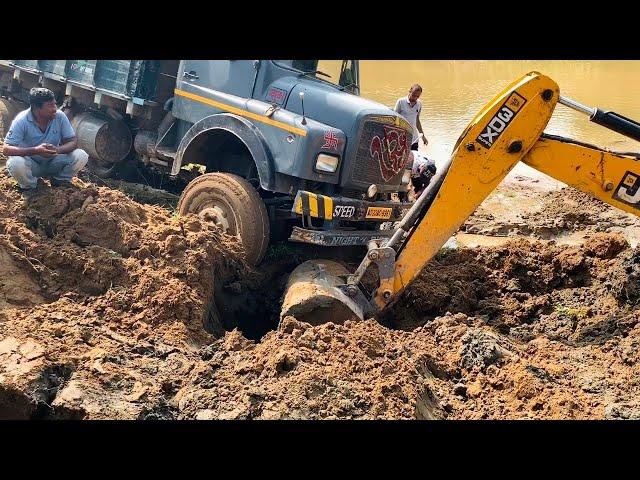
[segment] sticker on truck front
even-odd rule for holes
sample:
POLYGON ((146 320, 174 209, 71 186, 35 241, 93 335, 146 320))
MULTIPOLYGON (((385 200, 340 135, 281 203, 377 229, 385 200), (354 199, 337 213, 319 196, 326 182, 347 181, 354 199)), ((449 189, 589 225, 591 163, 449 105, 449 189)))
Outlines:
POLYGON ((267 101, 274 103, 278 105, 283 105, 287 94, 287 92, 283 90, 274 87, 270 87, 268 91, 267 96, 267 101))
POLYGON ((355 212, 355 207, 346 205, 335 205, 333 212, 333 216, 337 218, 350 218, 354 216, 355 212))
POLYGON ((390 219, 392 212, 392 208, 388 207, 368 207, 365 219, 390 219))
POLYGON ((613 198, 633 207, 640 210, 640 176, 632 172, 627 171, 615 191, 613 198))
POLYGON ((498 111, 476 139, 478 143, 488 149, 490 149, 526 102, 526 99, 514 91, 511 95, 498 111))
POLYGON ((320 147, 323 149, 338 150, 338 146, 339 140, 338 136, 336 136, 336 132, 332 130, 327 130, 324 134, 324 144, 320 147))
POLYGON ((333 199, 330 197, 305 191, 299 191, 296 196, 292 209, 293 212, 303 215, 308 215, 312 217, 328 220, 332 220, 333 204, 333 199))

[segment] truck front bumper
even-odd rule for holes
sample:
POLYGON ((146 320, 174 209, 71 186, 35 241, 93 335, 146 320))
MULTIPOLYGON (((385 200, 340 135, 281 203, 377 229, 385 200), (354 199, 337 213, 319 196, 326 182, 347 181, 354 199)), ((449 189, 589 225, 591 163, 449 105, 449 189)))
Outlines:
POLYGON ((379 224, 383 222, 392 222, 399 221, 406 213, 412 205, 395 202, 371 202, 343 197, 331 197, 304 191, 298 191, 291 211, 300 216, 308 216, 328 221, 369 222, 377 228, 368 230, 328 229, 313 229, 294 227, 289 240, 297 242, 326 246, 347 246, 366 245, 372 240, 386 239, 392 235, 393 230, 379 230, 379 224))
POLYGON ((343 197, 331 197, 300 190, 297 194, 291 211, 299 215, 308 215, 314 218, 328 220, 381 222, 396 221, 400 220, 409 209, 410 205, 392 201, 372 202, 343 197))
POLYGON ((372 240, 379 240, 391 237, 394 230, 313 230, 295 226, 288 240, 296 242, 306 243, 324 246, 356 246, 360 245, 365 246, 372 240))

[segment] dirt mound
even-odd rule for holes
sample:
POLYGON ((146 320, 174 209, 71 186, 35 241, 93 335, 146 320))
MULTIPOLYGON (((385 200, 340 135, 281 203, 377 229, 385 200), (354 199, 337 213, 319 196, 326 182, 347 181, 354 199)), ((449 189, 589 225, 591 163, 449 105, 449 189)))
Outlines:
POLYGON ((468 233, 491 235, 505 235, 512 236, 519 235, 532 236, 544 239, 549 239, 565 233, 579 231, 600 232, 633 231, 636 235, 640 230, 640 221, 637 217, 609 205, 582 192, 570 187, 552 191, 539 191, 510 184, 500 186, 476 211, 464 224, 462 230, 468 233))
POLYGON ((201 351, 201 361, 192 371, 185 385, 174 398, 181 418, 216 419, 329 419, 335 418, 392 419, 640 418, 636 399, 640 389, 637 380, 637 356, 633 357, 640 337, 635 329, 602 345, 592 344, 573 346, 541 336, 528 342, 496 332, 483 319, 460 314, 441 316, 410 332, 390 330, 371 320, 313 327, 288 317, 279 331, 268 334, 261 343, 248 342, 235 331, 201 351))
MULTIPOLYGON (((398 328, 410 330, 446 312, 485 316, 488 323, 504 334, 516 329, 521 335, 531 330, 533 321, 562 323, 569 319, 578 323, 583 320, 605 317, 613 311, 628 312, 637 306, 640 295, 638 284, 640 277, 640 255, 636 249, 630 249, 627 241, 620 234, 597 234, 588 236, 584 245, 567 247, 550 242, 515 240, 503 246, 476 250, 445 250, 438 255, 399 299, 390 315, 392 324, 398 328)), ((565 341, 570 337, 562 330, 565 341)))
POLYGON ((542 209, 534 214, 527 214, 522 217, 526 220, 530 220, 535 226, 543 226, 554 227, 560 229, 571 230, 583 225, 597 225, 601 214, 610 210, 615 210, 614 208, 599 200, 594 198, 589 195, 572 188, 565 188, 561 190, 550 192, 544 196, 542 203, 542 209))
POLYGON ((415 360, 413 351, 403 342, 409 338, 409 334, 387 329, 373 321, 359 322, 348 322, 344 325, 325 324, 316 328, 287 316, 279 331, 268 334, 259 344, 247 342, 234 331, 202 352, 203 363, 193 372, 188 384, 177 396, 178 406, 183 415, 191 418, 264 419, 303 418, 308 419, 331 418, 414 418, 416 414, 416 398, 423 388, 423 376, 415 360))
MULTIPOLYGON (((213 291, 228 278, 234 279, 224 288, 236 295, 249 288, 240 279, 254 275, 238 260, 239 246, 232 240, 194 218, 177 218, 163 208, 137 204, 119 192, 79 182, 76 189, 43 189, 41 195, 25 206, 5 171, 0 173, 0 418, 244 419, 293 418, 396 418, 640 418, 638 368, 640 357, 640 253, 619 234, 586 232, 584 245, 567 247, 541 240, 517 240, 498 247, 442 251, 382 319, 391 329, 373 320, 311 326, 290 317, 258 341, 249 340, 237 330, 224 333, 220 325, 214 336, 203 331, 202 320, 213 291)), ((278 285, 267 282, 263 305, 277 304, 278 285)), ((223 311, 257 312, 256 306, 223 305, 223 311)), ((281 269, 265 265, 275 279, 281 269)), ((248 313, 248 323, 259 322, 248 313)))
POLYGON ((618 234, 595 234, 581 247, 564 248, 550 242, 521 240, 496 248, 446 252, 433 262, 388 314, 405 331, 386 328, 372 320, 314 327, 288 316, 278 330, 268 334, 258 343, 248 341, 235 331, 201 350, 201 362, 192 372, 184 387, 176 395, 177 408, 183 418, 273 419, 298 418, 638 418, 637 346, 640 339, 639 310, 640 255, 618 234))
POLYGON ((2 260, 0 290, 0 357, 4 356, 0 370, 0 417, 7 417, 4 412, 17 408, 26 416, 61 415, 118 418, 131 418, 131 409, 142 412, 142 404, 121 411, 119 405, 143 391, 148 404, 156 404, 163 395, 163 373, 168 367, 169 385, 181 378, 168 366, 172 361, 187 364, 186 358, 215 338, 203 330, 203 318, 214 289, 214 279, 245 267, 238 259, 240 248, 233 238, 227 237, 193 217, 177 218, 162 208, 137 204, 119 192, 78 183, 78 188, 57 189, 41 186, 41 194, 25 205, 5 171, 0 173, 0 254, 2 260), (65 386, 58 396, 56 384, 65 386), (93 391, 98 400, 89 402, 93 391), (53 381, 49 371, 57 372, 53 381), (38 396, 40 390, 49 393, 38 396))

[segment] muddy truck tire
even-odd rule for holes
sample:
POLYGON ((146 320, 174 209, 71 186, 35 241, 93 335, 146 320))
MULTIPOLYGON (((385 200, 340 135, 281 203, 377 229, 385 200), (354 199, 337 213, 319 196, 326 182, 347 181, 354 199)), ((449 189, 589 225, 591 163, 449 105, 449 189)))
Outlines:
POLYGON ((270 232, 269 218, 264 204, 257 192, 251 184, 240 176, 227 173, 215 172, 200 176, 187 185, 180 198, 178 205, 178 214, 196 213, 203 221, 212 222, 228 234, 240 237, 246 254, 246 261, 253 265, 258 265, 264 256, 269 242, 270 232))

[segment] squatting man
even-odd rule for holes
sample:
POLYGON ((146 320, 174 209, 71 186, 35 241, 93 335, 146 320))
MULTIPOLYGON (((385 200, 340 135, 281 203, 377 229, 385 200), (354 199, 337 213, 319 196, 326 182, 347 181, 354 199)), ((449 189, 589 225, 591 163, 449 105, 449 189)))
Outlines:
POLYGON ((75 132, 66 114, 58 110, 54 94, 51 90, 44 88, 32 88, 29 94, 30 108, 19 113, 13 121, 5 138, 2 153, 8 158, 7 165, 8 172, 18 183, 24 199, 29 199, 38 193, 38 178, 48 178, 53 187, 71 186, 71 180, 88 162, 88 154, 83 150, 77 148, 77 140, 75 132))

